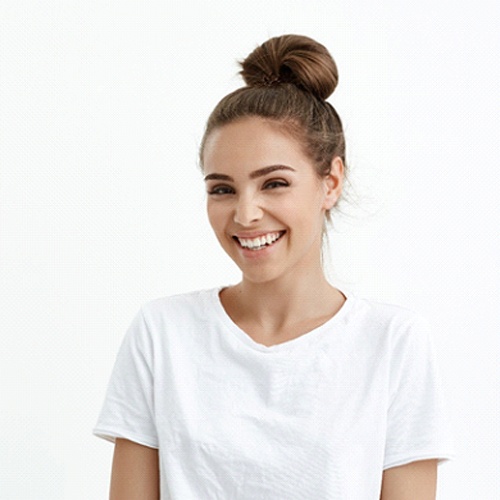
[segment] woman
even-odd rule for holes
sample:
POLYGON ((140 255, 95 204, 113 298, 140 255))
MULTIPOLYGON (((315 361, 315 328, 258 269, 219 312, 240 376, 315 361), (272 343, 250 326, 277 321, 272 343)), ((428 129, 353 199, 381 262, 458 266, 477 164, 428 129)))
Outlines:
POLYGON ((438 462, 450 459, 452 454, 431 339, 424 318, 405 308, 363 299, 332 286, 323 275, 321 251, 326 222, 341 196, 345 173, 345 145, 341 120, 326 99, 336 87, 338 76, 334 61, 324 46, 305 36, 288 35, 269 39, 242 62, 242 75, 247 85, 223 98, 211 114, 199 152, 206 185, 209 221, 222 247, 242 271, 242 280, 236 285, 157 299, 143 305, 129 328, 117 358, 104 405, 94 433, 115 443, 111 483, 111 499, 331 499, 427 500, 435 498, 438 462))

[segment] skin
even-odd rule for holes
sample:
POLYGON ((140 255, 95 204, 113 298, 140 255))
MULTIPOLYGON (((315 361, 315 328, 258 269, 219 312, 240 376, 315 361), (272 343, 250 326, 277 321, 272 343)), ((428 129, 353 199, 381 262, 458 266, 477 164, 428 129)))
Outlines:
POLYGON ((383 474, 382 488, 381 493, 380 500, 436 500, 437 478, 437 459, 416 461, 402 466, 386 469, 383 474))
POLYGON ((159 477, 159 469, 158 450, 144 446, 134 442, 124 439, 116 438, 112 468, 110 488, 110 500, 159 500, 160 496, 159 477))
MULTIPOLYGON (((239 284, 223 289, 220 295, 221 302, 227 313, 238 326, 256 341, 268 346, 288 341, 321 325, 337 313, 346 298, 326 281, 321 264, 322 231, 325 212, 334 206, 342 191, 344 166, 340 158, 333 158, 330 174, 320 178, 315 171, 312 163, 295 140, 281 131, 278 124, 251 116, 226 125, 213 131, 207 140, 203 157, 207 191, 207 211, 210 223, 221 246, 241 270, 243 278, 239 284), (243 249, 232 236, 252 233, 274 233, 286 231, 279 241, 261 253, 243 249)), ((113 460, 110 500, 159 500, 158 451, 123 439, 117 439, 113 460)), ((380 500, 436 500, 437 460, 424 460, 384 470, 380 500)))

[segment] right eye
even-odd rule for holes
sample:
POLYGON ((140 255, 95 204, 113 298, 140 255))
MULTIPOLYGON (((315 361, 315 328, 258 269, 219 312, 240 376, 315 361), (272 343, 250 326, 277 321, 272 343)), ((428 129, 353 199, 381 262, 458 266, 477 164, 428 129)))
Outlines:
POLYGON ((234 193, 234 189, 232 187, 225 185, 217 185, 210 189, 208 192, 209 195, 223 195, 230 194, 234 193))

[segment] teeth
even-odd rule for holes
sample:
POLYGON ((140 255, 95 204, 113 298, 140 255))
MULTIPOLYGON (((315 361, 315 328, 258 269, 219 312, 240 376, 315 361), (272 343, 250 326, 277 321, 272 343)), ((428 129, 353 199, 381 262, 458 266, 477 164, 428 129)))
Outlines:
POLYGON ((238 240, 242 247, 253 249, 259 249, 267 244, 268 245, 276 241, 281 235, 281 233, 277 232, 275 233, 270 233, 266 235, 252 239, 248 239, 238 238, 238 240))

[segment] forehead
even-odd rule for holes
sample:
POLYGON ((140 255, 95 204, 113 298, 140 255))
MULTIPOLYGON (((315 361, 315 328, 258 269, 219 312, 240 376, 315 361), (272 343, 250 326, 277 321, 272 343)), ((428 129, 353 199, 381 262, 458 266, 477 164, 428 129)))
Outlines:
POLYGON ((227 124, 214 130, 207 139, 203 154, 203 165, 205 174, 214 172, 239 171, 251 170, 277 164, 285 164, 297 169, 306 168, 311 169, 312 165, 310 161, 302 151, 302 146, 283 126, 276 122, 272 122, 258 117, 248 117, 241 120, 227 124))

